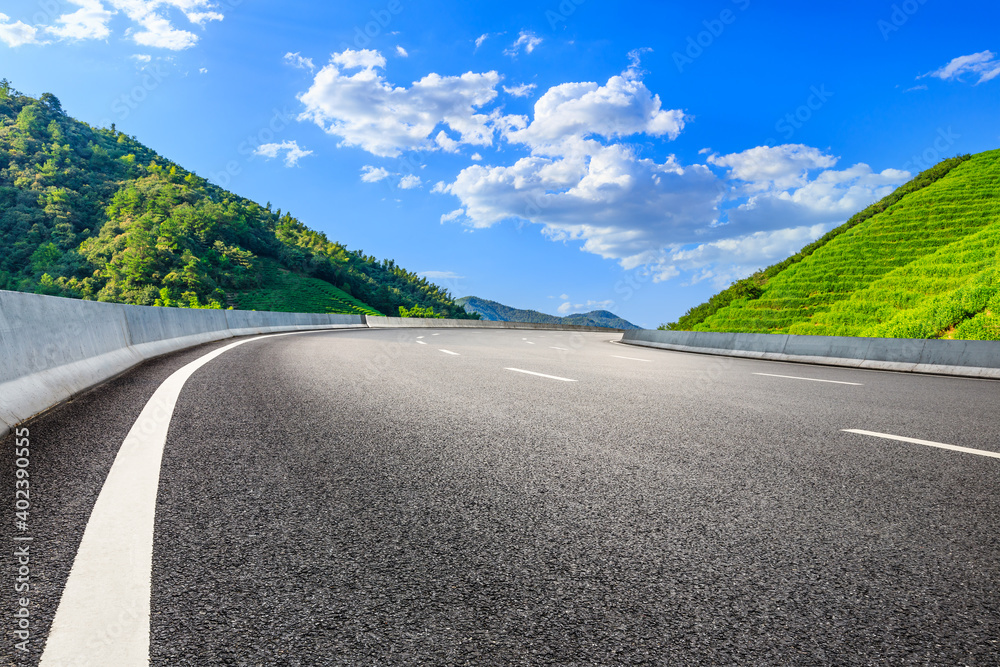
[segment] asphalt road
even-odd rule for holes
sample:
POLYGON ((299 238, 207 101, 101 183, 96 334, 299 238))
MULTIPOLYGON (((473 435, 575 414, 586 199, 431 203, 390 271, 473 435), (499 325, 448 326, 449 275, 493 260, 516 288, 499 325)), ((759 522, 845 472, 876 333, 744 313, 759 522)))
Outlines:
MULTIPOLYGON (((180 394, 166 440, 155 511, 149 651, 152 665, 627 665, 1000 664, 1000 459, 844 432, 853 428, 1000 453, 1000 383, 702 356, 621 345, 614 334, 473 330, 353 330, 264 338, 227 351, 194 373, 180 394)), ((117 451, 149 397, 172 372, 227 342, 221 342, 154 360, 31 422, 33 637, 28 657, 16 652, 8 632, 0 655, 17 665, 37 663, 86 524, 117 451)), ((3 558, 4 628, 13 628, 15 563, 3 558)), ((3 552, 14 542, 12 493, 4 491, 3 552)), ((13 488, 13 439, 0 450, 0 476, 13 488)))

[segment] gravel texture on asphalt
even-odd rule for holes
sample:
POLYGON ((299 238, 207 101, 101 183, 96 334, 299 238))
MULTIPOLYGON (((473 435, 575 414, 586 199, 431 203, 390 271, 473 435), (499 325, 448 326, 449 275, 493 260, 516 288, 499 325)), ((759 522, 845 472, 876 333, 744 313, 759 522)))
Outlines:
MULTIPOLYGON (((1000 630, 1000 460, 841 432, 850 427, 1000 452, 1000 383, 701 356, 611 344, 612 334, 427 329, 303 334, 255 341, 229 351, 194 374, 181 395, 168 436, 161 474, 154 544, 151 659, 152 665, 526 665, 741 664, 764 665, 998 664, 1000 630), (862 383, 848 386, 753 375, 759 372, 862 383), (568 383, 507 371, 508 366, 573 379, 568 383)), ((200 355, 193 350, 152 362, 33 423, 33 467, 44 484, 36 534, 49 560, 38 565, 49 619, 104 473, 143 402, 169 372, 200 355)), ((0 467, 11 479, 7 442, 0 467)))

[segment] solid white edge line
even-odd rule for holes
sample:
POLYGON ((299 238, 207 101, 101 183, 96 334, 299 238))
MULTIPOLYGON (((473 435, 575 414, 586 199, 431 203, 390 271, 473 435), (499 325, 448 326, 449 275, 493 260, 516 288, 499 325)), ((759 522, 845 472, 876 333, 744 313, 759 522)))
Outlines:
POLYGON ((629 360, 647 362, 648 364, 651 360, 636 358, 629 357, 617 355, 611 355, 612 357, 622 359, 629 360))
POLYGON ((826 380, 822 379, 801 377, 762 373, 753 373, 753 375, 773 377, 780 378, 801 380, 817 382, 840 384, 858 386, 865 386, 860 383, 826 380))
POLYGON ((944 449, 1000 459, 1000 453, 985 450, 981 450, 941 443, 894 435, 855 429, 841 429, 845 432, 892 440, 944 449))
POLYGON ((147 665, 149 661, 151 578, 156 501, 164 446, 176 403, 185 384, 196 371, 225 352, 248 342, 300 332, 289 332, 249 338, 232 343, 208 353, 174 372, 157 389, 147 402, 121 446, 91 512, 58 605, 39 665, 45 667, 82 664, 97 665, 147 665))
POLYGON ((439 349, 440 352, 450 355, 456 356, 460 356, 460 354, 458 353, 443 349, 439 349))
POLYGON ((577 382, 577 380, 560 377, 526 370, 508 367, 504 369, 506 370, 537 376, 560 381, 569 382, 577 382))

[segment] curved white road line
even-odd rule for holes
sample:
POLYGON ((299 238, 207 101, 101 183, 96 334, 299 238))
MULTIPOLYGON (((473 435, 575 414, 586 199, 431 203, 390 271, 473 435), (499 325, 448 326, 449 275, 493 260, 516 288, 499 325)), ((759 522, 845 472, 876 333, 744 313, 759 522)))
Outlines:
POLYGON ((198 369, 227 351, 251 341, 303 332, 290 332, 241 340, 213 351, 179 369, 162 383, 147 403, 121 446, 92 511, 59 603, 40 663, 40 667, 109 667, 149 665, 151 576, 155 509, 163 449, 176 402, 185 383, 198 369))

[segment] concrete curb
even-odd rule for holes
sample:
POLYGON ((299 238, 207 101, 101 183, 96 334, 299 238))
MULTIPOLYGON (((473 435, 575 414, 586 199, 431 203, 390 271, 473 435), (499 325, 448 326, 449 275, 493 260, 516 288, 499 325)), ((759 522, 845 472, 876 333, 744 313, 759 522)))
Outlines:
POLYGON ((612 333, 620 333, 625 330, 609 328, 572 325, 475 320, 438 319, 432 318, 410 318, 363 316, 369 328, 465 328, 569 331, 612 333))
POLYGON ((239 336, 297 331, 366 327, 361 315, 307 314, 239 311, 219 311, 148 307, 105 303, 4 291, 0 291, 0 437, 5 436, 15 426, 46 410, 151 358, 205 343, 239 336))
POLYGON ((685 352, 777 361, 990 379, 1000 379, 1000 341, 963 341, 832 337, 761 334, 637 330, 624 332, 621 343, 685 352))

